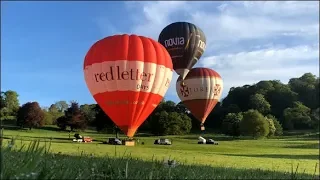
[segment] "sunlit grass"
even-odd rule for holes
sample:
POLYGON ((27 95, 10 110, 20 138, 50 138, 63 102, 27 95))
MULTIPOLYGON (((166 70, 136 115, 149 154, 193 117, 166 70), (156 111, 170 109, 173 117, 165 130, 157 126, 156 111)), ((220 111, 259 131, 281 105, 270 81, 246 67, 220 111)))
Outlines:
MULTIPOLYGON (((104 145, 101 142, 112 135, 99 134, 92 131, 81 133, 82 135, 91 137, 99 141, 91 143, 72 143, 73 133, 70 140, 67 132, 58 132, 41 130, 23 131, 14 131, 4 130, 4 136, 8 138, 12 137, 16 137, 15 146, 16 149, 28 144, 35 139, 41 139, 40 146, 50 147, 50 152, 70 155, 74 156, 66 158, 71 160, 82 154, 94 155, 98 159, 107 159, 102 157, 108 156, 108 160, 117 162, 113 158, 122 158, 126 156, 130 157, 130 162, 135 162, 137 158, 142 165, 148 167, 145 163, 156 162, 161 163, 165 159, 173 159, 186 165, 186 167, 193 166, 204 168, 210 173, 217 170, 221 173, 221 177, 229 178, 236 177, 233 173, 236 171, 246 174, 245 172, 250 172, 254 173, 251 177, 260 177, 259 173, 267 173, 261 170, 266 170, 270 173, 273 172, 273 175, 269 174, 270 178, 274 175, 280 177, 279 173, 282 174, 287 173, 285 176, 291 177, 293 172, 297 174, 301 173, 305 173, 311 176, 315 175, 319 176, 319 169, 315 168, 319 160, 319 143, 317 139, 302 136, 298 137, 286 137, 282 139, 244 140, 232 140, 227 137, 219 135, 207 135, 219 141, 219 145, 197 145, 197 135, 177 136, 167 136, 174 141, 172 146, 163 146, 153 145, 153 142, 156 137, 139 137, 140 143, 133 147, 104 145), (231 168, 231 175, 226 172, 226 168, 231 168), (256 169, 262 169, 258 172, 256 169), (144 145, 140 144, 144 141, 144 145)), ((11 139, 5 139, 5 144, 9 143, 11 139)), ((120 178, 119 174, 113 177, 120 178)), ((26 150, 26 147, 21 150, 26 150)), ((5 162, 12 162, 7 160, 5 162)))

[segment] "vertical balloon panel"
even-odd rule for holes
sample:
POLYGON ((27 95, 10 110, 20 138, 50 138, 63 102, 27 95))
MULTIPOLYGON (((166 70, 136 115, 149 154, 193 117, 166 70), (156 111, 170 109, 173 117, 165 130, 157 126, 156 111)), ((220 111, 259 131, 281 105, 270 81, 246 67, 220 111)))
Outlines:
POLYGON ((89 50, 84 61, 84 72, 85 80, 89 90, 99 105, 104 111, 123 132, 129 137, 133 137, 137 129, 151 113, 163 98, 168 89, 172 79, 173 67, 171 57, 164 47, 159 43, 149 38, 141 36, 124 34, 107 37, 95 43, 89 50))

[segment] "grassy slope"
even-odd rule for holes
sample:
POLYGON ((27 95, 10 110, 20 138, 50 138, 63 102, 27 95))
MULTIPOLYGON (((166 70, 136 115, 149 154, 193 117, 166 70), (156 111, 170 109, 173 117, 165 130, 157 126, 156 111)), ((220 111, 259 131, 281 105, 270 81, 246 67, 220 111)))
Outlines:
MULTIPOLYGON (((254 169, 259 168, 264 170, 268 170, 280 172, 289 172, 293 169, 296 170, 297 165, 299 166, 297 172, 301 173, 304 172, 311 175, 314 174, 315 168, 319 158, 319 141, 313 138, 303 137, 298 138, 288 137, 281 139, 255 140, 232 140, 222 136, 214 135, 212 139, 219 140, 219 146, 207 145, 200 145, 196 144, 197 140, 197 135, 180 136, 170 136, 174 144, 173 146, 157 146, 152 144, 155 137, 140 137, 140 142, 144 141, 145 145, 138 144, 134 147, 116 146, 105 145, 100 143, 108 135, 102 134, 98 134, 92 131, 81 133, 83 135, 92 137, 98 141, 86 144, 82 143, 72 143, 68 138, 68 133, 64 133, 47 130, 16 131, 4 130, 4 137, 15 137, 18 139, 23 139, 23 141, 16 140, 16 146, 18 147, 30 140, 40 137, 40 140, 48 140, 52 137, 50 150, 53 152, 60 152, 64 154, 68 154, 79 155, 81 152, 92 153, 97 157, 101 157, 105 155, 122 157, 125 154, 130 154, 131 157, 145 160, 170 158, 186 164, 191 164, 208 165, 219 168, 230 167, 234 169, 254 169)), ((319 171, 318 168, 316 174, 319 175, 319 171)))

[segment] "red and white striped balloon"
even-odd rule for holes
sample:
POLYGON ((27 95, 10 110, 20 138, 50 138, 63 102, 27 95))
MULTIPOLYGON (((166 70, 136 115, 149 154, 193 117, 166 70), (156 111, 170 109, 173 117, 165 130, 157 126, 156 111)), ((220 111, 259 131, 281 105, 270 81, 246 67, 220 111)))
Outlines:
POLYGON ((184 85, 181 84, 181 77, 178 78, 176 84, 176 90, 179 97, 182 102, 199 121, 203 124, 208 116, 219 100, 222 94, 223 86, 223 82, 221 76, 215 71, 211 69, 207 68, 197 67, 199 68, 194 68, 190 70, 188 74, 184 80, 184 85))
POLYGON ((165 48, 158 42, 146 37, 140 36, 123 34, 125 35, 116 35, 107 37, 98 41, 90 48, 85 57, 83 69, 85 80, 89 90, 99 105, 103 110, 113 121, 128 137, 132 138, 138 128, 146 119, 161 101, 166 93, 169 87, 172 78, 173 70, 171 57, 165 48))

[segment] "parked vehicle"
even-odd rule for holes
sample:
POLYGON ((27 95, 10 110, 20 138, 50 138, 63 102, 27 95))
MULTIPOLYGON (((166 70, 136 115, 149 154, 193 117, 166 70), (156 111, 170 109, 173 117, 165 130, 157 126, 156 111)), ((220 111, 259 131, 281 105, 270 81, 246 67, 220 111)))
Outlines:
POLYGON ((120 139, 116 138, 109 138, 108 140, 108 144, 117 145, 122 145, 122 141, 120 139))
POLYGON ((160 138, 162 139, 156 139, 154 142, 154 144, 163 145, 172 145, 172 142, 168 139, 164 139, 160 138))

